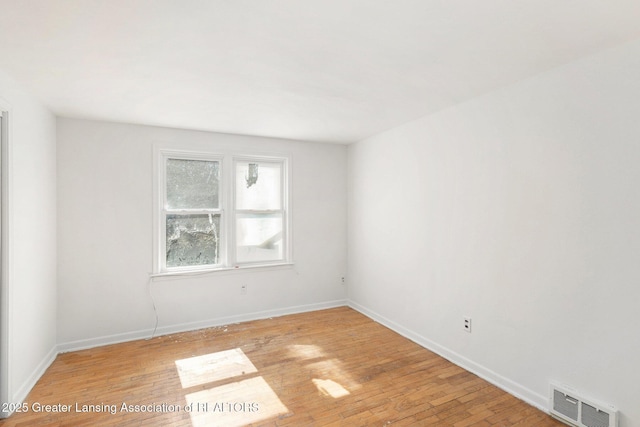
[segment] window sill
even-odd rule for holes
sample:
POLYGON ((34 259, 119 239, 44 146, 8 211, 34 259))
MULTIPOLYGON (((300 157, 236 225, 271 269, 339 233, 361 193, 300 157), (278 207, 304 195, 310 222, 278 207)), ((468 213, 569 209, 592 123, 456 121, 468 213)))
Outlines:
POLYGON ((294 264, 290 262, 282 262, 284 263, 270 264, 249 265, 230 267, 225 267, 212 269, 192 270, 175 271, 152 273, 149 275, 150 279, 185 277, 203 276, 229 273, 239 271, 273 270, 288 269, 293 268, 294 264))

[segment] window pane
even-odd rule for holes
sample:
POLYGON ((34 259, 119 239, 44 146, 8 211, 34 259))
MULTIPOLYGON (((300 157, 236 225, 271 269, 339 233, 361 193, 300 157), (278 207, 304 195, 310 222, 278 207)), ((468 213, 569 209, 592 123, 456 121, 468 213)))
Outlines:
POLYGON ((236 252, 236 259, 238 263, 280 260, 283 258, 283 237, 282 228, 283 220, 281 214, 239 214, 236 219, 236 239, 237 243, 236 252))
POLYGON ((172 215, 167 215, 166 224, 166 263, 167 267, 210 265, 219 263, 219 246, 220 214, 172 215))
POLYGON ((236 208, 240 210, 277 210, 281 209, 281 184, 282 164, 278 163, 257 161, 253 162, 247 161, 238 161, 236 165, 235 177, 236 181, 236 208))
POLYGON ((219 161, 210 161, 175 159, 168 159, 166 166, 166 184, 167 206, 170 209, 217 209, 219 206, 219 161))

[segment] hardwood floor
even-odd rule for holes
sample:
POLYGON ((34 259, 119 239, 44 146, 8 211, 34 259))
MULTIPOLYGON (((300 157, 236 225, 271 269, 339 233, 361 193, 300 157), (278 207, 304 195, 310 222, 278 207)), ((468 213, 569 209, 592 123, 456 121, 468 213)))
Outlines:
POLYGON ((28 396, 26 412, 16 413, 0 424, 4 426, 80 426, 113 425, 168 426, 356 426, 565 426, 549 416, 349 308, 343 307, 225 326, 107 346, 59 355, 28 396))

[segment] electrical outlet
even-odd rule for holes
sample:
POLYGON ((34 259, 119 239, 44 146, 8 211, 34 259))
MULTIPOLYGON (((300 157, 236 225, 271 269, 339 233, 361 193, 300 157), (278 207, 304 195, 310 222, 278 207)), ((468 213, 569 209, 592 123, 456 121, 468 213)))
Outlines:
POLYGON ((248 285, 245 284, 241 285, 241 292, 239 292, 243 295, 247 293, 247 286, 248 285))
POLYGON ((341 280, 342 285, 345 285, 345 277, 342 277, 341 280))
POLYGON ((464 317, 464 330, 469 333, 471 333, 472 319, 469 317, 464 317))

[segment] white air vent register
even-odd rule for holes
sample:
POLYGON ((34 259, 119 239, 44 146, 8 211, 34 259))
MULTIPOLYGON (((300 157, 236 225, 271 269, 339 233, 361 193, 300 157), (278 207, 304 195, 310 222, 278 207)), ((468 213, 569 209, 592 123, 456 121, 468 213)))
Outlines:
POLYGON ((617 411, 613 406, 597 403, 580 395, 574 390, 568 387, 553 383, 552 382, 550 390, 550 412, 552 416, 573 426, 584 427, 617 427, 617 420, 618 416, 617 411))

